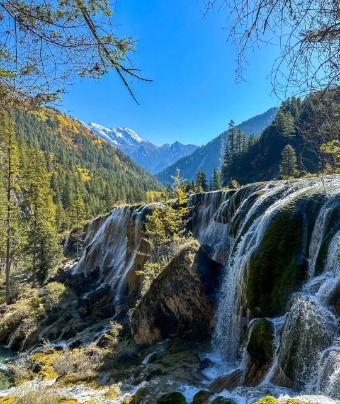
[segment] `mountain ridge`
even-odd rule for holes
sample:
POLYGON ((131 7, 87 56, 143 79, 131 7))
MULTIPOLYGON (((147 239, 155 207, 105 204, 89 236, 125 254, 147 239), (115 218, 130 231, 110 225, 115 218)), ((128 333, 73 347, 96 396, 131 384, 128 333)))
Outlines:
POLYGON ((188 155, 196 150, 198 146, 190 144, 185 145, 177 141, 171 144, 167 143, 161 146, 157 146, 139 136, 136 132, 129 128, 124 128, 120 127, 116 128, 108 128, 102 125, 93 122, 88 124, 83 122, 81 123, 101 139, 106 141, 122 151, 140 165, 153 174, 155 174, 161 171, 179 159, 188 155))
MULTIPOLYGON (((162 171, 156 175, 157 179, 166 185, 172 182, 172 178, 176 173, 178 167, 180 170, 181 176, 187 180, 192 180, 196 178, 196 175, 199 170, 203 170, 209 180, 212 177, 214 169, 219 170, 222 164, 224 151, 227 140, 227 132, 226 130, 205 145, 199 147, 191 154, 180 159, 173 164, 167 167, 162 171)), ((257 135, 261 134, 264 129, 272 122, 279 108, 273 107, 261 114, 255 116, 247 120, 236 126, 248 135, 248 136, 252 134, 257 135)))

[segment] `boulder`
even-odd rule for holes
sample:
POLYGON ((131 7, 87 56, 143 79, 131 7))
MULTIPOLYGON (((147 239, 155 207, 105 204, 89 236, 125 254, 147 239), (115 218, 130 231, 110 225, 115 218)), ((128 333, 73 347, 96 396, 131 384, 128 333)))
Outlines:
POLYGON ((178 392, 173 392, 162 395, 157 401, 157 404, 187 404, 187 402, 185 398, 182 393, 178 392))
POLYGON ((209 391, 205 390, 201 390, 196 394, 195 395, 193 399, 192 404, 208 404, 209 400, 209 398, 214 394, 209 391))
POLYGON ((313 374, 317 371, 319 355, 327 348, 331 346, 338 329, 337 320, 333 314, 326 309, 314 299, 301 294, 294 297, 291 306, 290 310, 287 314, 281 337, 281 342, 278 354, 278 364, 284 375, 288 378, 293 381, 295 387, 303 387, 313 374))
POLYGON ((244 372, 240 369, 236 369, 236 370, 229 374, 218 378, 209 386, 210 390, 215 393, 219 393, 225 390, 229 390, 229 391, 233 390, 241 385, 242 385, 243 380, 244 376, 244 372))
POLYGON ((197 241, 192 241, 183 247, 153 283, 150 288, 132 314, 131 323, 131 332, 136 342, 140 344, 150 344, 156 341, 172 337, 178 337, 194 341, 207 341, 211 335, 214 323, 215 293, 222 267, 214 261, 213 262, 200 247, 197 241))
POLYGON ((247 386, 256 386, 262 381, 269 369, 273 359, 274 349, 274 328, 271 322, 264 318, 257 321, 253 327, 250 327, 250 334, 246 348, 248 353, 250 356, 250 360, 248 364, 244 384, 247 386))

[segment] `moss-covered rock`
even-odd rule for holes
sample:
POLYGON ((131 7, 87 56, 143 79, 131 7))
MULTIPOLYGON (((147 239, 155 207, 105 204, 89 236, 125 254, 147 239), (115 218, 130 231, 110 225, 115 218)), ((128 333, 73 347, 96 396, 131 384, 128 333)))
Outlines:
POLYGON ((157 404, 187 404, 187 402, 185 398, 182 393, 178 392, 173 392, 165 394, 164 395, 157 399, 157 404))
POLYGON ((195 395, 193 399, 192 404, 207 404, 209 400, 209 398, 214 394, 209 391, 206 390, 202 390, 195 394, 195 395))
POLYGON ((138 389, 133 398, 131 402, 131 404, 140 404, 145 396, 147 395, 148 391, 147 387, 140 387, 142 388, 138 389))
POLYGON ((267 319, 263 318, 256 323, 251 330, 251 334, 246 348, 251 358, 255 360, 259 366, 261 366, 271 361, 273 357, 274 347, 273 341, 274 335, 274 328, 271 322, 267 319))
POLYGON ((257 250, 250 259, 249 268, 249 273, 246 294, 248 308, 253 311, 256 309, 259 316, 264 317, 268 317, 283 314, 287 303, 293 292, 297 291, 306 277, 308 268, 308 263, 302 253, 302 249, 305 232, 305 215, 301 212, 294 212, 294 203, 277 214, 268 226, 264 237, 260 245, 257 250))
POLYGON ((17 401, 17 397, 13 396, 8 396, 6 397, 0 397, 0 404, 15 404, 17 401))

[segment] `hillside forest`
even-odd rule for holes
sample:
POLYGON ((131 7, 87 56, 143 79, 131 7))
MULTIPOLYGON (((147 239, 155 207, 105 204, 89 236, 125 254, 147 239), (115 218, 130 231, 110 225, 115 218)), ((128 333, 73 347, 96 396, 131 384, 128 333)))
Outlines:
MULTIPOLYGON (((12 279, 19 279, 21 275, 27 280, 40 283, 44 281, 50 269, 60 261, 62 255, 61 240, 70 229, 80 226, 84 221, 111 210, 114 205, 139 203, 146 200, 146 193, 150 191, 162 191, 163 187, 148 173, 124 154, 98 138, 77 121, 53 109, 42 108, 34 112, 12 109, 2 110, 0 128, 1 160, 0 183, 1 208, 0 213, 0 234, 3 241, 0 246, 0 254, 2 266, 8 274, 10 270, 17 275, 12 279)), ((14 280, 7 296, 8 302, 16 293, 16 286, 14 280)))

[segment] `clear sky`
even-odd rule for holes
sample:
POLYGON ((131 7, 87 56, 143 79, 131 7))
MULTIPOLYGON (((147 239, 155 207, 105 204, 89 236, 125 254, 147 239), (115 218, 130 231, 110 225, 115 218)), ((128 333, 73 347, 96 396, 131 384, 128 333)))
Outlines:
POLYGON ((134 81, 131 86, 140 104, 136 104, 114 72, 97 81, 82 80, 69 87, 60 109, 64 112, 85 122, 95 122, 108 127, 129 127, 146 139, 158 145, 177 141, 201 145, 206 143, 227 129, 228 123, 232 118, 237 124, 274 106, 279 106, 279 101, 272 93, 269 76, 272 64, 277 56, 277 49, 273 46, 264 47, 248 54, 248 65, 245 74, 246 82, 235 83, 236 56, 233 44, 227 42, 226 17, 225 13, 212 10, 203 18, 203 0, 118 0, 113 18, 118 35, 131 35, 138 40, 136 53, 131 56, 135 66, 141 69, 144 76, 154 81, 150 83, 134 81))

